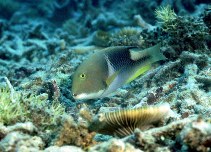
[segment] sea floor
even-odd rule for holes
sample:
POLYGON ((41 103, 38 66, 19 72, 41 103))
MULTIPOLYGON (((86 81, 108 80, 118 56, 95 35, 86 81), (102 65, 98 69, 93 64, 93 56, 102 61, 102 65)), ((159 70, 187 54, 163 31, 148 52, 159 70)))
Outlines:
POLYGON ((211 8, 208 1, 145 1, 114 1, 68 0, 60 1, 56 0, 35 2, 19 0, 15 1, 9 0, 6 2, 0 1, 0 50, 0 152, 36 152, 40 151, 49 152, 80 152, 84 151, 101 152, 178 151, 199 151, 206 152, 211 151, 211 15, 211 8), (78 66, 92 53, 111 46, 136 46, 142 49, 150 47, 161 42, 161 51, 167 59, 153 65, 150 70, 130 83, 117 90, 113 96, 103 98, 86 100, 75 100, 72 96, 72 77, 78 66), (117 110, 121 114, 111 114, 117 110), (125 134, 129 128, 133 130, 125 134), (127 108, 130 112, 125 112, 127 108))

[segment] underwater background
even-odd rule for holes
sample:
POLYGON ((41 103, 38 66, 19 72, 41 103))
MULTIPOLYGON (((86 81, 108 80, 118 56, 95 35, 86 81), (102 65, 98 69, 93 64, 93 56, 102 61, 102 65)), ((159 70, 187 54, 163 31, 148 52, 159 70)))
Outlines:
POLYGON ((0 152, 81 152, 85 151, 94 152, 106 152, 177 151, 196 151, 207 152, 211 151, 211 12, 211 0, 84 0, 0 0, 0 152), (130 83, 123 86, 112 96, 102 98, 86 100, 75 100, 72 96, 72 77, 78 66, 92 53, 111 46, 134 46, 144 49, 158 44, 162 44, 160 50, 167 59, 156 64, 147 72, 130 83))

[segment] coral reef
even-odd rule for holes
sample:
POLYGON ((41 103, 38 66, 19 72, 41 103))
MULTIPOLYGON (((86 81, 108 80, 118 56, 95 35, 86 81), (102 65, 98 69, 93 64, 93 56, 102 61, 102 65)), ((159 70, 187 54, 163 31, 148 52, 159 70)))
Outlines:
POLYGON ((0 139, 3 139, 1 140, 0 141, 0 151, 8 152, 11 151, 24 151, 28 150, 33 151, 39 150, 43 148, 45 144, 39 136, 35 136, 38 130, 31 122, 27 122, 25 123, 17 123, 16 125, 10 126, 5 127, 7 126, 0 125, 0 139))
POLYGON ((18 11, 19 8, 20 10, 21 5, 20 3, 12 1, 13 0, 9 0, 5 1, 1 0, 0 3, 0 8, 2 11, 1 15, 0 16, 1 18, 5 18, 7 19, 12 17, 16 11, 18 11))
POLYGON ((190 124, 185 126, 181 132, 180 134, 180 138, 177 140, 182 143, 181 144, 181 145, 184 144, 181 149, 183 150, 187 150, 192 151, 190 150, 203 151, 210 151, 211 149, 211 124, 207 122, 206 122, 202 119, 199 118, 197 121, 193 122, 190 124))
POLYGON ((51 146, 47 148, 43 151, 46 152, 65 152, 63 151, 68 152, 84 152, 81 148, 74 146, 60 146, 62 147, 55 146, 51 146))
POLYGON ((204 152, 211 151, 211 67, 211 16, 210 1, 190 0, 154 0, 150 1, 144 0, 140 1, 134 0, 129 1, 83 0, 36 0, 13 0, 0 0, 0 7, 0 119, 0 151, 6 152, 21 151, 72 151, 120 151, 200 151, 204 152), (152 65, 152 69, 145 74, 118 90, 115 95, 100 99, 82 100, 74 100, 71 95, 72 76, 76 68, 88 55, 105 47, 124 45, 131 46, 136 46, 142 49, 161 43, 161 51, 168 59, 152 65), (169 103, 168 115, 165 108, 155 106, 163 103, 169 103), (127 126, 132 126, 130 132, 125 134, 127 126), (124 130, 123 133, 118 134, 116 130, 124 130), (143 121, 140 127, 136 122, 143 121), (158 123, 153 124, 156 116, 158 123), (145 115, 147 110, 150 115, 145 115), (147 122, 147 126, 141 126, 147 122), (145 111, 143 107, 148 107, 145 111))
POLYGON ((141 152, 143 151, 134 148, 134 146, 132 146, 132 145, 128 143, 124 143, 123 141, 115 139, 112 139, 108 141, 96 146, 89 149, 90 152, 103 152, 107 151, 112 152, 122 152, 126 151, 131 152, 141 152))
POLYGON ((94 139, 95 133, 89 133, 89 131, 85 122, 81 122, 83 121, 77 123, 74 121, 72 117, 68 116, 64 117, 63 116, 62 125, 59 129, 57 134, 55 138, 52 142, 51 145, 61 146, 64 145, 74 145, 79 146, 85 148, 87 148, 95 143, 94 139))
POLYGON ((44 146, 44 144, 41 138, 37 136, 30 136, 30 135, 18 132, 11 132, 13 133, 9 133, 0 143, 0 150, 5 152, 16 151, 35 151, 43 148, 44 146))
POLYGON ((9 87, 2 87, 1 89, 0 104, 1 102, 0 109, 0 122, 4 124, 5 125, 9 125, 18 122, 32 121, 35 125, 46 129, 46 127, 50 129, 52 126, 56 125, 61 115, 65 113, 65 110, 63 106, 55 101, 51 104, 48 104, 46 100, 47 100, 48 96, 46 94, 42 94, 38 96, 34 95, 30 93, 17 91, 13 90, 13 89, 8 79, 6 79, 8 84, 9 84, 9 87))
POLYGON ((191 150, 191 146, 196 146, 196 147, 192 149, 200 151, 209 151, 210 147, 208 143, 210 142, 210 133, 206 132, 207 131, 203 132, 202 130, 209 130, 210 126, 210 122, 205 122, 205 120, 201 120, 200 122, 195 118, 186 118, 186 119, 176 122, 174 122, 166 126, 159 128, 155 128, 144 132, 137 130, 134 134, 135 138, 129 137, 123 140, 127 141, 133 144, 133 142, 137 144, 136 146, 142 147, 140 148, 148 151, 153 150, 158 151, 161 149, 165 149, 170 151, 174 150, 174 147, 177 146, 177 149, 186 150, 191 150), (192 137, 198 134, 196 133, 196 132, 203 134, 203 138, 201 139, 207 139, 204 143, 194 137, 192 137), (180 147, 178 141, 182 142, 187 143, 187 147, 180 147), (181 139, 178 138, 178 136, 177 132, 181 132, 181 139), (194 125, 198 123, 203 125, 199 127, 197 127, 194 125), (193 135, 191 138, 188 138, 192 135, 191 134, 193 135), (200 149, 200 147, 204 148, 205 149, 200 149), (200 142, 197 145, 196 142, 200 142))
POLYGON ((109 42, 111 46, 142 46, 142 45, 144 42, 143 38, 140 33, 141 31, 137 29, 129 27, 128 28, 124 28, 120 30, 120 31, 116 33, 111 36, 110 41, 111 42, 109 42))
POLYGON ((138 130, 140 129, 135 130, 134 135, 132 135, 122 139, 112 139, 107 142, 104 142, 91 148, 90 151, 112 151, 112 150, 120 152, 125 150, 132 151, 162 151, 160 150, 169 151, 175 151, 174 147, 177 147, 177 149, 188 151, 189 150, 205 151, 209 151, 210 149, 210 127, 211 123, 206 120, 199 118, 193 117, 191 118, 186 118, 186 119, 171 123, 165 126, 159 128, 155 128, 148 130, 144 131, 138 130), (130 146, 134 144, 136 148, 140 148, 140 150, 138 149, 132 149, 134 148, 130 146), (180 143, 186 143, 185 146, 181 146, 182 144, 180 143), (202 141, 197 138, 203 139, 202 141), (203 138, 199 137, 202 136, 203 138), (197 137, 194 136, 197 135, 197 137))

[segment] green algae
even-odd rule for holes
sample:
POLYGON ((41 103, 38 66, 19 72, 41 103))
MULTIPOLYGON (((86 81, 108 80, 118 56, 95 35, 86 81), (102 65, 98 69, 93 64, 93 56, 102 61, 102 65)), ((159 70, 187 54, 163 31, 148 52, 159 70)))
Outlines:
POLYGON ((162 23, 167 23, 171 22, 176 19, 177 16, 173 9, 168 5, 166 6, 162 6, 158 7, 155 11, 156 18, 162 23))
POLYGON ((19 122, 24 122, 29 121, 33 122, 36 126, 41 126, 39 127, 45 129, 43 128, 53 129, 53 126, 57 124, 60 117, 64 114, 65 114, 65 109, 63 105, 62 105, 56 101, 54 101, 50 104, 47 100, 48 96, 47 94, 36 95, 31 93, 29 93, 22 91, 16 91, 12 93, 12 91, 7 87, 1 87, 0 90, 0 123, 4 124, 5 125, 10 125, 19 122))
POLYGON ((14 123, 18 121, 20 121, 25 118, 28 112, 27 111, 27 110, 22 107, 23 105, 23 104, 20 99, 21 99, 21 95, 19 94, 17 94, 15 95, 18 102, 13 102, 11 98, 10 90, 7 88, 1 88, 0 91, 0 122, 4 124, 10 124, 14 123))

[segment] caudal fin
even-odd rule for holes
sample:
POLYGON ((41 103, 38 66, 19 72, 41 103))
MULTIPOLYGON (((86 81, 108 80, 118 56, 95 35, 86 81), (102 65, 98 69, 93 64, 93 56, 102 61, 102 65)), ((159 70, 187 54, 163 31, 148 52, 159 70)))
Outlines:
POLYGON ((153 63, 157 61, 164 60, 168 59, 160 52, 161 43, 159 43, 156 45, 151 47, 144 50, 148 54, 153 58, 149 59, 151 60, 151 63, 153 63))
POLYGON ((150 63, 154 63, 154 62, 162 60, 166 60, 166 58, 160 51, 161 43, 158 43, 158 44, 149 48, 147 48, 143 50, 141 50, 137 48, 133 49, 130 49, 130 58, 135 61, 137 61, 145 57, 149 57, 148 64, 150 63))

